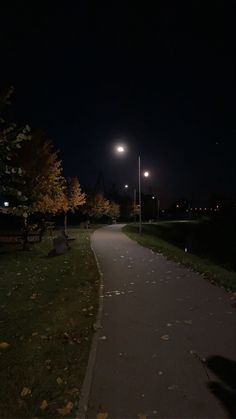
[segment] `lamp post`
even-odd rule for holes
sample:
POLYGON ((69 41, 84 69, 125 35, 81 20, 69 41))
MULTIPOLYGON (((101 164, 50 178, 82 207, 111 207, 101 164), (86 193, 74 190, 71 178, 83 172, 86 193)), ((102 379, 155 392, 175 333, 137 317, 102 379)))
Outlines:
MULTIPOLYGON (((141 190, 141 158, 139 154, 138 159, 138 181, 139 199, 139 234, 143 233, 142 232, 142 209, 141 190)), ((120 153, 124 153, 125 151, 125 147, 122 145, 120 145, 116 147, 117 152, 120 153)), ((143 174, 145 178, 149 177, 149 172, 147 171, 146 170, 143 174)), ((136 199, 136 189, 134 195, 135 197, 135 201, 136 199)))
POLYGON ((157 199, 157 219, 159 219, 160 213, 160 199, 155 197, 155 195, 153 195, 152 198, 153 200, 157 199))
POLYGON ((142 216, 141 199, 141 159, 139 154, 138 159, 138 173, 139 189, 139 234, 141 234, 142 230, 142 216))

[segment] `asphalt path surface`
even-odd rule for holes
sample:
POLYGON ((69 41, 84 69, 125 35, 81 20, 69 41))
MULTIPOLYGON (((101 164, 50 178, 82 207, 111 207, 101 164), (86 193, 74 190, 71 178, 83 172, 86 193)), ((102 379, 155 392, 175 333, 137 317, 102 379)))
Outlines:
POLYGON ((102 328, 100 332, 88 406, 88 418, 95 417, 99 409, 108 413, 108 418, 219 418, 236 417, 235 408, 236 392, 235 385, 236 345, 235 296, 208 282, 200 275, 132 241, 121 230, 123 225, 114 225, 96 230, 92 238, 92 245, 97 257, 104 280, 104 288, 102 328))

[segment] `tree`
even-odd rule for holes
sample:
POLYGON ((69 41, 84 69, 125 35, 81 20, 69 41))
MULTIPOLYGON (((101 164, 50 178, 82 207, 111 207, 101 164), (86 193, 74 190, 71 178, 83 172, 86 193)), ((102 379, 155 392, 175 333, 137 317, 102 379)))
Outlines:
POLYGON ((67 200, 67 207, 65 207, 64 228, 65 233, 66 233, 67 225, 67 215, 69 211, 73 212, 81 206, 85 204, 86 200, 86 194, 81 191, 81 187, 79 181, 77 177, 72 177, 67 180, 66 196, 67 200))
POLYGON ((109 205, 109 207, 108 216, 115 220, 120 217, 120 205, 119 205, 113 201, 111 201, 109 205))
POLYGON ((23 172, 24 184, 22 191, 27 198, 27 202, 28 212, 31 213, 39 212, 44 214, 49 213, 55 214, 63 210, 67 207, 67 199, 65 193, 66 185, 65 180, 62 176, 62 163, 58 156, 58 151, 55 151, 52 143, 47 137, 45 133, 41 131, 33 132, 31 142, 24 144, 16 158, 21 166, 23 172))
POLYGON ((91 217, 98 219, 108 215, 109 213, 110 206, 110 202, 106 199, 104 197, 102 193, 98 193, 89 197, 88 197, 84 211, 87 214, 91 217))
POLYGON ((29 215, 34 213, 47 214, 55 214, 62 211, 66 211, 68 207, 68 203, 66 195, 66 185, 65 180, 62 175, 62 163, 58 157, 58 151, 55 151, 52 143, 48 138, 45 133, 41 131, 37 131, 32 134, 32 138, 30 142, 24 143, 20 151, 15 157, 17 163, 22 169, 22 174, 23 182, 21 185, 21 192, 27 199, 23 206, 18 206, 24 218, 24 222, 25 238, 24 242, 26 246, 29 229, 28 222, 29 215))
POLYGON ((17 202, 24 203, 27 198, 22 194, 20 186, 23 182, 22 175, 22 167, 15 161, 14 156, 18 153, 22 146, 23 142, 31 139, 30 128, 27 124, 24 128, 18 128, 15 123, 8 124, 3 117, 2 113, 6 105, 10 104, 10 99, 14 89, 12 87, 2 92, 0 96, 0 193, 7 197, 10 197, 17 202))

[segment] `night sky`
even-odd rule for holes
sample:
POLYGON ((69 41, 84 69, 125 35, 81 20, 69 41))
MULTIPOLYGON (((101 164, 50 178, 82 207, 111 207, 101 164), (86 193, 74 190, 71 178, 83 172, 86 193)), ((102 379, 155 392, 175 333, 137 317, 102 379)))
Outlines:
POLYGON ((6 3, 0 10, 0 31, 1 47, 0 88, 9 84, 15 87, 14 99, 11 112, 16 121, 45 129, 61 152, 65 175, 77 175, 83 187, 96 184, 98 173, 102 168, 107 187, 114 181, 121 190, 125 182, 133 186, 137 183, 137 157, 140 152, 144 169, 150 169, 151 177, 144 188, 158 194, 164 207, 179 198, 186 197, 200 203, 214 193, 234 196, 235 192, 236 85, 235 74, 235 11, 231 1, 142 2, 142 6, 127 1, 91 2, 85 0, 73 2, 27 2, 22 1, 6 3), (127 154, 121 158, 114 154, 113 147, 118 142, 126 143, 128 150, 127 154))

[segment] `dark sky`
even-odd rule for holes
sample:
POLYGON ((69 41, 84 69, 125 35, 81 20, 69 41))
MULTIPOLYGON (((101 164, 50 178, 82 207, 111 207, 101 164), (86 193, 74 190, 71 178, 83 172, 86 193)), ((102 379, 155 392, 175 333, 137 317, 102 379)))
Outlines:
POLYGON ((92 2, 84 1, 71 2, 5 2, 0 11, 1 64, 0 69, 0 85, 11 84, 15 86, 14 103, 12 107, 14 118, 20 122, 28 122, 31 126, 44 128, 53 139, 56 147, 60 149, 66 175, 78 175, 83 187, 95 184, 98 171, 103 168, 106 184, 115 181, 120 188, 125 183, 135 184, 137 179, 137 154, 141 154, 143 167, 152 170, 148 185, 158 194, 165 206, 176 198, 185 197, 201 201, 213 193, 232 195, 235 191, 236 86, 235 73, 235 10, 231 1, 194 1, 182 2, 174 1, 142 2, 142 6, 126 1, 92 2), (114 155, 113 146, 120 140, 128 146, 128 154, 121 159, 114 155))

